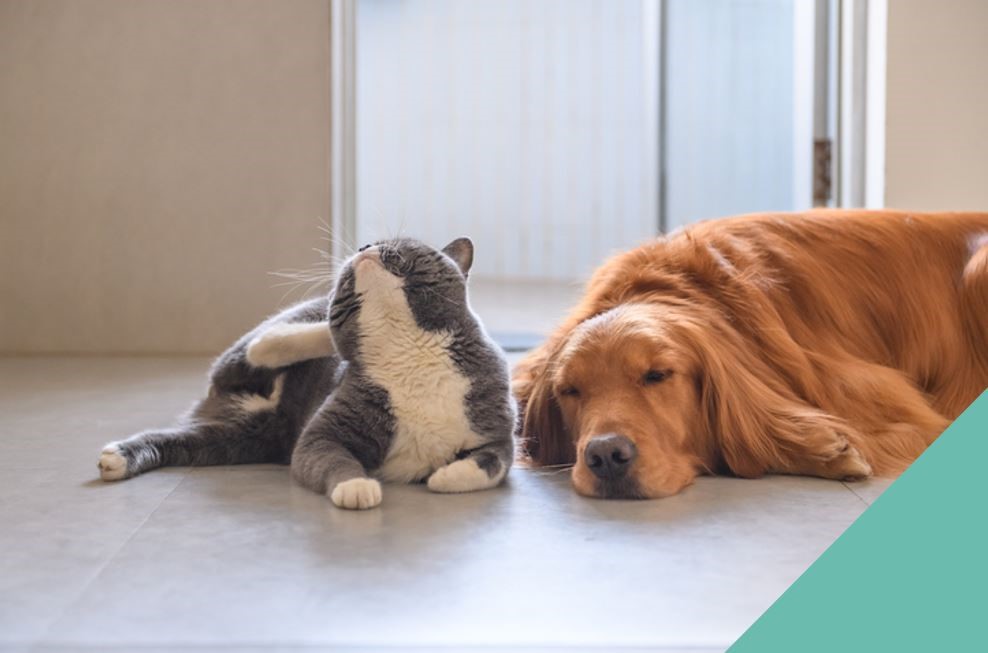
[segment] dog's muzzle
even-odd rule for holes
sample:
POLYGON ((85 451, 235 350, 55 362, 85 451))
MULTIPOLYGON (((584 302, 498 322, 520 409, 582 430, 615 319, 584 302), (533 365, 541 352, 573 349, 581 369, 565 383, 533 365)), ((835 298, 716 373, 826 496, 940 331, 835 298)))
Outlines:
POLYGON ((591 472, 601 480, 608 481, 620 479, 626 476, 638 455, 637 447, 629 438, 618 434, 607 434, 593 437, 586 446, 584 452, 584 462, 591 472))

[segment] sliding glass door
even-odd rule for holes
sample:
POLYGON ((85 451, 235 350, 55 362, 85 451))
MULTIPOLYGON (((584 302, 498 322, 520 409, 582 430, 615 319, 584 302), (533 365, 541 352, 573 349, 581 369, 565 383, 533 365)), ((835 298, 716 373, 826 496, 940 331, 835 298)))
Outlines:
POLYGON ((404 233, 439 245, 462 234, 474 238, 478 249, 474 277, 481 287, 571 288, 610 254, 697 220, 751 211, 804 209, 814 204, 814 160, 826 167, 823 147, 833 122, 828 116, 831 0, 334 0, 347 8, 350 82, 345 100, 352 127, 351 156, 339 159, 350 168, 349 235, 356 243, 404 233))

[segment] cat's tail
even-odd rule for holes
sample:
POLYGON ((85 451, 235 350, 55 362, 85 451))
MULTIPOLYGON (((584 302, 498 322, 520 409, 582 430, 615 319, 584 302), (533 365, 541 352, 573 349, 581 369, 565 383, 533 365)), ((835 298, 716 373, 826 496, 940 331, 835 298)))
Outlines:
POLYGON ((306 360, 328 357, 336 352, 327 321, 319 322, 292 322, 275 324, 252 340, 248 345, 246 353, 246 361, 255 367, 272 368, 281 368, 306 360))

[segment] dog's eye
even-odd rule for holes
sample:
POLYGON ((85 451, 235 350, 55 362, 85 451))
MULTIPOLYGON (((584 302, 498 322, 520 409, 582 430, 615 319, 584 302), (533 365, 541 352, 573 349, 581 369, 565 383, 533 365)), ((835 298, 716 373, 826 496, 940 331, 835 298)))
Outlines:
POLYGON ((373 245, 370 244, 366 244, 364 245, 358 249, 358 252, 362 252, 368 249, 373 245))
POLYGON ((642 376, 642 382, 647 385, 660 383, 668 378, 671 373, 671 370, 656 370, 649 370, 642 376))
POLYGON ((576 387, 572 386, 567 386, 560 391, 561 396, 574 397, 579 396, 579 391, 576 387))

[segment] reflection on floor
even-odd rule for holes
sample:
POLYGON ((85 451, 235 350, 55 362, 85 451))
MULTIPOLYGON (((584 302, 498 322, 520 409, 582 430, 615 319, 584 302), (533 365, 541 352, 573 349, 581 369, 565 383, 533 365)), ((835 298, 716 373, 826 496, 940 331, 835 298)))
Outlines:
POLYGON ((583 499, 571 492, 565 473, 516 470, 505 487, 473 495, 438 496, 421 487, 386 487, 383 508, 361 514, 334 509, 327 500, 291 484, 285 467, 265 466, 162 470, 125 482, 107 485, 96 480, 96 453, 105 441, 169 421, 202 391, 207 361, 199 359, 0 359, 0 650, 144 650, 272 648, 288 651, 327 644, 364 651, 371 647, 502 647, 722 651, 876 498, 888 482, 876 481, 852 486, 813 479, 778 477, 755 481, 707 477, 676 498, 644 502, 608 502, 583 499))

